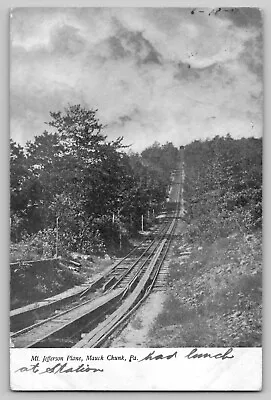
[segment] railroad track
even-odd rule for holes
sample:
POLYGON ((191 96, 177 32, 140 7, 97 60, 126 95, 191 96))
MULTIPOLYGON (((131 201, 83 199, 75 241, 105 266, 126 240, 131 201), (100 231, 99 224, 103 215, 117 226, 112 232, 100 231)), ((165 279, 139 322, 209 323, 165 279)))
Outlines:
POLYGON ((176 208, 173 215, 168 214, 167 218, 160 228, 153 232, 153 238, 147 238, 143 241, 125 257, 110 268, 95 282, 88 286, 78 294, 76 303, 63 310, 57 310, 55 314, 43 320, 36 322, 13 333, 11 337, 15 347, 96 347, 101 345, 106 339, 145 299, 153 288, 161 267, 169 249, 179 215, 180 203, 180 183, 175 190, 175 198, 176 208), (93 297, 93 292, 99 288, 98 296, 93 297), (82 335, 82 331, 87 333, 82 335))
POLYGON ((155 244, 155 239, 164 232, 165 226, 157 228, 147 237, 143 240, 131 251, 127 255, 105 271, 93 283, 86 284, 67 292, 67 296, 63 298, 61 294, 45 300, 17 309, 11 311, 10 316, 10 323, 11 337, 15 337, 22 332, 29 330, 33 327, 40 326, 48 320, 52 320, 52 317, 56 318, 56 313, 61 313, 61 311, 71 310, 81 304, 84 299, 91 301, 118 286, 114 283, 121 281, 126 277, 127 282, 127 275, 132 276, 136 271, 144 260, 150 254, 150 250, 155 244))
POLYGON ((176 224, 176 220, 173 220, 170 229, 170 238, 162 240, 154 256, 143 275, 139 283, 131 293, 119 307, 100 324, 94 329, 83 337, 80 341, 76 343, 73 347, 80 348, 100 347, 105 340, 122 324, 126 321, 135 310, 143 303, 150 293, 154 285, 162 264, 167 254, 173 236, 173 232, 176 224))

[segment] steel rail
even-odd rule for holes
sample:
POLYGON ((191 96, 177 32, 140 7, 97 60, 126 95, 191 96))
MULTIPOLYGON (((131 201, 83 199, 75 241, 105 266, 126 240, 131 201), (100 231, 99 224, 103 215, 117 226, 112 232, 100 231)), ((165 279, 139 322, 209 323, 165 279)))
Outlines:
MULTIPOLYGON (((91 299, 77 305, 57 315, 16 332, 11 335, 12 338, 17 338, 34 330, 49 323, 49 333, 40 332, 35 338, 27 342, 27 340, 21 340, 25 345, 18 347, 31 347, 36 344, 69 326, 76 321, 85 317, 85 316, 95 312, 103 306, 109 306, 112 301, 125 298, 123 303, 111 316, 118 315, 117 320, 121 319, 120 312, 127 313, 131 307, 131 300, 133 300, 132 305, 140 298, 145 296, 151 289, 159 273, 160 268, 165 258, 172 239, 168 240, 168 236, 172 237, 177 221, 177 217, 179 210, 180 203, 177 201, 177 207, 173 221, 169 222, 165 222, 160 230, 160 234, 156 236, 149 246, 143 252, 135 263, 121 277, 113 286, 110 293, 95 300, 91 299), (130 281, 123 289, 114 289, 142 258, 154 244, 154 247, 130 281), (143 276, 133 291, 126 299, 127 294, 134 286, 134 284, 143 272, 143 276), (168 244, 158 268, 155 269, 156 264, 166 244, 168 244), (152 260, 144 273, 143 268, 147 262, 152 256, 152 260), (59 320, 63 315, 68 316, 72 317, 63 321, 59 320), (75 309, 81 309, 82 312, 73 315, 75 309), (55 323, 59 326, 50 327, 50 322, 55 323), (91 305, 91 309, 83 307, 86 305, 91 305), (154 273, 152 281, 150 283, 150 276, 154 273), (129 304, 128 310, 124 311, 126 306, 129 304), (146 293, 142 293, 143 287, 146 293), (101 303, 95 305, 96 302, 101 303), (162 238, 160 236, 162 232, 162 238)), ((110 269, 111 273, 115 269, 144 243, 149 238, 146 238, 134 249, 110 269)), ((180 187, 179 185, 177 199, 179 201, 180 193, 180 187)), ((80 294, 88 292, 90 288, 88 288, 80 294)), ((101 324, 91 332, 93 332, 101 326, 101 324)), ((107 325, 108 318, 104 321, 107 325)))
MULTIPOLYGON (((84 338, 77 343, 74 347, 96 347, 102 341, 115 329, 118 323, 140 299, 146 292, 146 291, 150 285, 150 277, 163 250, 165 245, 168 241, 168 238, 163 238, 160 242, 160 244, 156 252, 139 283, 129 296, 123 302, 118 309, 96 328, 92 331, 84 336, 84 338)), ((173 221, 169 229, 171 233, 175 225, 175 221, 173 221)))
MULTIPOLYGON (((154 249, 149 255, 148 252, 154 244, 155 248, 157 247, 157 238, 159 238, 159 236, 157 235, 150 244, 143 252, 135 262, 122 274, 120 274, 120 276, 111 288, 112 290, 116 288, 123 280, 134 268, 142 259, 146 254, 147 256, 147 260, 152 256, 154 249)), ((166 231, 167 227, 167 224, 168 226, 170 222, 165 222, 165 224, 162 228, 160 234, 163 234, 163 231, 166 231)), ((138 270, 139 272, 142 266, 140 266, 138 270)))
MULTIPOLYGON (((43 314, 47 309, 47 314, 55 311, 57 307, 69 301, 74 303, 73 299, 74 300, 79 298, 80 299, 86 296, 90 292, 92 291, 93 285, 97 284, 98 280, 102 280, 100 276, 96 281, 92 282, 87 288, 82 288, 78 287, 78 291, 73 292, 70 290, 67 291, 67 296, 61 298, 61 294, 42 300, 42 301, 27 305, 27 306, 12 310, 10 313, 11 324, 23 325, 15 320, 21 318, 24 314, 24 319, 28 314, 28 319, 37 319, 36 315, 39 311, 43 314)), ((146 237, 133 249, 124 257, 115 264, 108 270, 106 270, 102 277, 104 279, 113 271, 127 259, 131 254, 140 249, 142 245, 150 239, 146 237)), ((47 321, 57 317, 54 315, 46 319, 37 323, 35 323, 14 332, 12 332, 11 337, 14 337, 15 334, 23 333, 30 329, 41 325, 47 321)), ((161 227, 159 227, 158 232, 161 232, 161 227)), ((71 306, 70 310, 73 308, 71 306)))
MULTIPOLYGON (((120 307, 108 318, 105 321, 79 341, 74 347, 97 347, 107 339, 117 328, 121 324, 144 302, 149 295, 154 285, 162 265, 168 253, 176 227, 180 210, 180 197, 181 189, 179 184, 177 195, 177 205, 174 218, 169 229, 169 240, 163 239, 158 249, 142 279, 138 284, 136 288, 120 307), (159 257, 163 250, 166 244, 166 247, 161 259, 156 268, 155 265, 159 257), (146 289, 144 285, 150 278, 153 271, 154 273, 151 282, 146 289), (145 293, 140 297, 144 289, 145 293)), ((136 277, 132 280, 135 281, 136 277)))
MULTIPOLYGON (((47 320, 40 321, 19 331, 15 332, 11 335, 11 338, 16 340, 14 342, 16 347, 31 347, 59 331, 72 324, 77 320, 82 318, 91 312, 94 313, 97 309, 95 306, 95 302, 102 300, 103 298, 107 299, 107 295, 103 295, 97 299, 92 299, 88 300, 58 314, 46 319, 47 320), (91 311, 87 310, 82 314, 78 314, 74 315, 74 310, 79 309, 87 304, 92 305, 91 311), (61 321, 57 321, 58 319, 65 315, 66 317, 63 324, 61 321), (44 331, 48 330, 45 334, 40 330, 37 331, 37 329, 43 326, 44 331), (56 326, 51 324, 57 322, 56 326), (26 338, 30 336, 30 339, 26 338), (67 320, 68 316, 70 318, 67 320)), ((104 305, 113 301, 120 297, 123 298, 127 292, 128 283, 123 289, 116 289, 109 292, 113 294, 109 296, 109 300, 101 304, 104 305)), ((151 254, 151 256, 157 247, 156 245, 151 254)), ((148 261, 145 260, 142 266, 148 261)), ((96 306, 100 309, 100 305, 96 306)), ((152 243, 155 242, 156 238, 152 243)))
POLYGON ((34 325, 35 326, 28 327, 11 335, 11 337, 13 340, 15 347, 23 347, 25 348, 32 347, 43 340, 56 333, 80 319, 88 315, 97 311, 108 303, 118 299, 122 294, 123 290, 117 290, 105 296, 103 296, 95 300, 96 301, 89 300, 76 306, 72 309, 67 310, 61 313, 46 320, 46 322, 42 321, 34 325), (43 330, 39 329, 43 324, 43 330), (65 319, 61 318, 65 315, 65 319))

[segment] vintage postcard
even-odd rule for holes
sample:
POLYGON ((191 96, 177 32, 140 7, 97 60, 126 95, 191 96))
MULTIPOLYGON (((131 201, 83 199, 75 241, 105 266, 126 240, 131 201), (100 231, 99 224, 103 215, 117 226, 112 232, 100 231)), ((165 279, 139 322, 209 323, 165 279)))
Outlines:
POLYGON ((262 146, 263 122, 263 14, 258 8, 17 8, 10 10, 10 101, 10 381, 12 390, 207 391, 260 391, 262 386, 262 146))

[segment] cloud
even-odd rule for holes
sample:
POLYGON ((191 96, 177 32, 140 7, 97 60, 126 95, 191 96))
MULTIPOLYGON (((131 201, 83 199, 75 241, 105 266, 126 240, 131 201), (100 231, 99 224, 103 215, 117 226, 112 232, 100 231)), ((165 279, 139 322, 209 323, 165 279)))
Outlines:
POLYGON ((29 9, 14 10, 11 34, 11 52, 12 56, 11 79, 11 133, 15 140, 24 142, 45 129, 44 121, 48 121, 49 111, 61 110, 69 103, 79 103, 90 108, 98 108, 101 121, 106 126, 105 132, 110 139, 122 135, 127 143, 133 143, 134 150, 139 150, 156 141, 173 141, 176 145, 185 144, 196 138, 204 138, 229 132, 236 137, 253 135, 260 136, 262 132, 262 84, 261 17, 256 9, 229 15, 191 14, 191 10, 179 8, 147 8, 29 9))

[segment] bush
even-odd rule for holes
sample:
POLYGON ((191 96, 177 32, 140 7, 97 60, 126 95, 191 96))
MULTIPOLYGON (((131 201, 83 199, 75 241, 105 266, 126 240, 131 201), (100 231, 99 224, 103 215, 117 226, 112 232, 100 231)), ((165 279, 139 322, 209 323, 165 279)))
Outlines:
MULTIPOLYGON (((56 229, 45 229, 47 230, 40 231, 35 234, 31 235, 24 235, 23 239, 18 243, 11 243, 10 250, 10 261, 14 262, 18 260, 26 261, 31 260, 37 260, 45 258, 53 258, 56 253, 56 229)), ((58 255, 65 255, 66 251, 60 241, 58 244, 58 255)))

